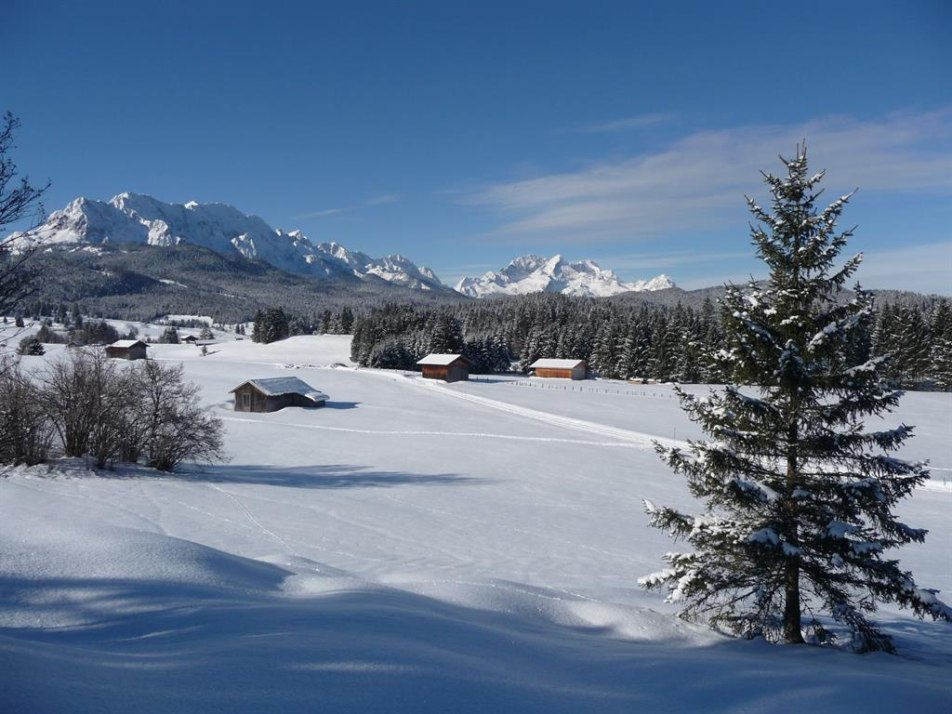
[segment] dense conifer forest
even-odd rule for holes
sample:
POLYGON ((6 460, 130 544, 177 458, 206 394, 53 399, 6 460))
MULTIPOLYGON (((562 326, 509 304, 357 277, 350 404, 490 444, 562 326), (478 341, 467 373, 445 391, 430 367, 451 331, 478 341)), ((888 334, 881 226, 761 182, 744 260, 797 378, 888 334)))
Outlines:
MULTIPOLYGON (((450 306, 426 307, 393 304, 360 312, 354 317, 352 359, 362 366, 409 369, 420 358, 431 352, 460 352, 470 360, 476 373, 516 370, 525 371, 532 362, 542 357, 584 359, 600 377, 619 379, 645 379, 691 383, 717 383, 723 380, 712 357, 723 345, 719 302, 707 295, 697 307, 678 304, 671 306, 616 300, 574 298, 548 293, 450 306)), ((899 387, 920 389, 948 389, 952 384, 952 307, 946 298, 910 299, 885 301, 848 347, 859 359, 890 354, 886 373, 899 387)))

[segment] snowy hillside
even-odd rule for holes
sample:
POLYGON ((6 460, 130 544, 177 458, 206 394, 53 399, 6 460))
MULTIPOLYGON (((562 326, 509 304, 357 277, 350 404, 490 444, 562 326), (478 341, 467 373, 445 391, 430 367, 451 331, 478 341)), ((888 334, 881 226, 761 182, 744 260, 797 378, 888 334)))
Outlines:
POLYGON ((548 258, 532 255, 517 257, 498 272, 488 272, 479 277, 466 277, 458 282, 454 289, 465 295, 479 298, 494 295, 519 295, 540 292, 553 292, 579 296, 604 297, 631 291, 652 291, 674 287, 674 282, 664 274, 651 279, 629 283, 621 282, 611 270, 604 270, 591 260, 568 262, 559 255, 548 258))
MULTIPOLYGON (((135 243, 161 247, 187 243, 225 254, 237 253, 249 259, 259 259, 280 269, 295 274, 322 277, 351 274, 364 279, 372 276, 401 286, 427 290, 443 287, 438 277, 426 267, 420 268, 402 256, 372 258, 360 252, 351 252, 336 243, 322 243, 315 245, 299 231, 286 232, 272 228, 259 217, 246 215, 226 204, 170 204, 145 195, 123 193, 106 202, 80 198, 71 202, 65 209, 52 213, 45 223, 30 233, 29 241, 41 245, 84 243, 135 243)), ((23 234, 13 234, 14 242, 27 240, 23 234)))
MULTIPOLYGON (((3 596, 0 602, 0 711, 40 713, 75 711, 160 713, 345 712, 743 712, 945 711, 952 696, 952 628, 886 609, 879 618, 896 638, 902 656, 859 656, 814 648, 785 648, 727 638, 677 620, 659 595, 639 589, 636 578, 658 569, 673 543, 647 524, 641 500, 692 508, 684 483, 662 466, 651 440, 677 441, 698 436, 666 385, 645 386, 599 380, 573 383, 502 377, 443 386, 408 373, 355 369, 349 362, 349 337, 308 335, 264 346, 228 337, 203 356, 194 345, 153 345, 151 357, 183 363, 188 378, 201 384, 203 401, 226 422, 229 462, 165 476, 142 468, 95 474, 80 462, 7 470, 0 480, 0 562, 3 596), (248 378, 294 376, 331 396, 326 409, 254 414, 232 412, 230 390, 248 378)), ((918 425, 905 456, 932 458, 934 480, 901 508, 904 521, 931 530, 926 542, 897 553, 921 584, 952 592, 948 544, 952 538, 952 443, 948 438, 952 394, 910 392, 890 421, 918 425)), ((24 357, 25 368, 39 370, 65 348, 54 346, 46 357, 24 357)))

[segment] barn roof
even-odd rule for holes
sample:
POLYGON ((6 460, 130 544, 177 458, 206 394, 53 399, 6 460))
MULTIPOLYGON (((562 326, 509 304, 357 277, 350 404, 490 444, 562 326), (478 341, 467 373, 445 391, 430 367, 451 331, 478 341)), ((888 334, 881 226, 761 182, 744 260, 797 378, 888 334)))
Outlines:
POLYGON ((427 366, 448 366, 458 360, 462 360, 468 363, 465 357, 459 354, 432 353, 417 362, 416 365, 427 366))
POLYGON ((134 339, 122 339, 114 342, 107 346, 111 347, 127 349, 139 344, 147 347, 148 345, 140 340, 134 339))
POLYGON ((328 396, 315 389, 302 380, 296 377, 280 377, 278 378, 267 378, 247 380, 230 391, 234 392, 247 384, 252 385, 267 396, 277 396, 294 393, 299 394, 316 402, 329 400, 328 396))
POLYGON ((572 369, 584 365, 584 360, 566 359, 550 359, 544 358, 536 361, 530 365, 530 369, 542 368, 543 369, 572 369))

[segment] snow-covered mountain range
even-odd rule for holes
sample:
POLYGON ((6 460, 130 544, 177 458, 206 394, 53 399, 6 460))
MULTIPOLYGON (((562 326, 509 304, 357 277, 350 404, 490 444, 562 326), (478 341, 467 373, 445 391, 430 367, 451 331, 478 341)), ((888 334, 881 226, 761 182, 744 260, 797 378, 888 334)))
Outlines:
POLYGON ((222 254, 237 253, 249 259, 259 259, 287 272, 318 277, 352 275, 365 279, 374 277, 399 285, 421 290, 446 289, 437 276, 426 267, 419 267, 405 257, 398 255, 373 258, 359 251, 350 251, 335 242, 314 244, 300 231, 285 232, 271 227, 259 217, 245 214, 230 205, 217 203, 203 204, 192 202, 181 204, 166 203, 147 195, 122 193, 107 202, 78 197, 64 209, 52 213, 45 223, 27 234, 13 234, 13 242, 28 241, 35 245, 50 245, 84 243, 136 243, 162 247, 184 243, 204 247, 222 254))
MULTIPOLYGON (((257 216, 247 215, 227 204, 167 203, 144 194, 122 193, 107 202, 80 197, 50 215, 46 222, 28 234, 20 233, 11 235, 12 242, 44 246, 111 243, 130 243, 161 247, 187 244, 206 248, 224 255, 237 254, 249 259, 258 259, 289 273, 317 278, 351 276, 366 280, 380 279, 388 283, 419 290, 450 291, 433 271, 397 254, 376 258, 359 251, 352 251, 335 242, 312 243, 300 230, 286 231, 273 228, 257 216)), ((488 272, 482 276, 464 278, 454 287, 460 294, 479 298, 491 295, 518 295, 544 291, 582 296, 603 297, 629 291, 649 291, 673 287, 674 283, 665 275, 632 283, 621 282, 611 270, 604 270, 591 260, 568 262, 559 255, 549 258, 527 255, 515 259, 499 272, 488 272)))
POLYGON ((579 296, 604 297, 630 291, 651 291, 675 287, 674 282, 667 276, 662 274, 652 279, 628 283, 620 281, 613 271, 603 269, 591 260, 568 262, 560 254, 547 259, 536 255, 527 255, 516 258, 498 272, 490 271, 479 277, 465 277, 454 288, 464 295, 480 298, 495 295, 518 295, 539 292, 554 292, 579 296))

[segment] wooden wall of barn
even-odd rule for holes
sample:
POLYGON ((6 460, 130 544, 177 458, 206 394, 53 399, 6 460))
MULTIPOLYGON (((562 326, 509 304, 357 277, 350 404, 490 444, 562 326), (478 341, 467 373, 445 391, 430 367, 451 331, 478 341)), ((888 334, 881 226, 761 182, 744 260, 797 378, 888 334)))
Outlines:
POLYGON ((310 408, 326 406, 324 401, 316 402, 303 395, 294 393, 270 396, 264 394, 252 385, 244 385, 234 390, 235 400, 234 411, 255 412, 271 412, 293 406, 310 408))
POLYGON ((542 378, 555 378, 581 380, 586 378, 586 368, 583 366, 573 368, 536 368, 534 371, 535 376, 542 378))
POLYGON ((132 360, 147 359, 147 347, 144 345, 136 345, 129 348, 107 346, 105 349, 107 357, 132 360))
POLYGON ((423 378, 442 380, 447 382, 464 381, 469 380, 469 371, 467 367, 457 364, 447 366, 445 365, 421 365, 423 378))
POLYGON ((262 412, 269 411, 267 401, 267 397, 257 389, 250 385, 243 385, 234 391, 235 401, 235 411, 254 412, 262 412))

